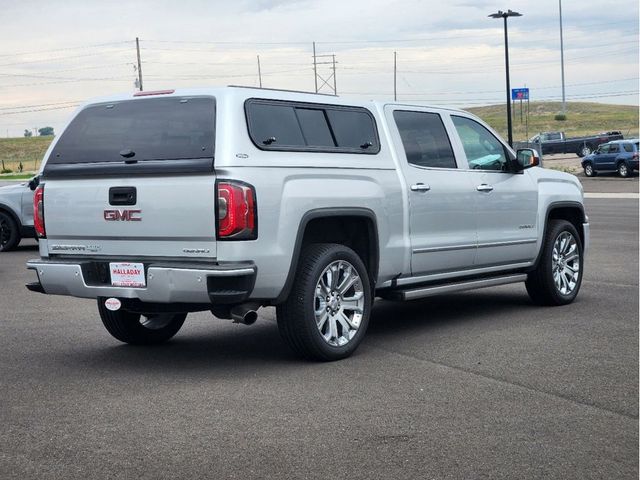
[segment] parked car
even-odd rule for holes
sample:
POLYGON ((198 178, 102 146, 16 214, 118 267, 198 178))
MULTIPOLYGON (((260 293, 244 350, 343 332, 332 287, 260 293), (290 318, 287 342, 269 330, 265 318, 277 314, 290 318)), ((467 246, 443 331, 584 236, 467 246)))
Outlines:
POLYGON ((513 151, 486 123, 464 111, 394 103, 361 101, 299 92, 231 87, 210 89, 145 92, 103 98, 81 106, 61 135, 55 138, 42 164, 42 182, 35 193, 37 233, 40 237, 40 258, 27 262, 37 280, 27 286, 31 291, 95 299, 104 326, 115 339, 136 345, 165 342, 178 332, 189 312, 204 311, 245 324, 254 323, 259 306, 276 305, 278 327, 285 342, 300 356, 320 360, 336 360, 352 354, 364 337, 375 297, 409 300, 482 287, 524 282, 531 298, 536 304, 563 305, 574 301, 580 288, 590 233, 580 184, 575 175, 539 168, 535 150, 513 151))
POLYGON ((530 139, 530 143, 541 143, 542 155, 553 154, 574 153, 581 157, 591 154, 599 145, 610 141, 623 139, 623 134, 619 131, 609 131, 592 136, 567 138, 564 132, 545 132, 535 136, 530 139))
POLYGON ((13 249, 18 245, 22 238, 36 238, 34 226, 33 199, 33 192, 38 184, 38 178, 36 176, 28 182, 16 183, 15 185, 11 185, 0 187, 0 252, 8 251, 13 249))
POLYGON ((596 151, 583 159, 581 163, 584 170, 585 175, 589 177, 595 176, 599 172, 612 172, 617 171, 621 177, 628 177, 632 175, 634 171, 638 171, 639 159, 639 139, 628 139, 630 140, 615 141, 600 145, 596 151))

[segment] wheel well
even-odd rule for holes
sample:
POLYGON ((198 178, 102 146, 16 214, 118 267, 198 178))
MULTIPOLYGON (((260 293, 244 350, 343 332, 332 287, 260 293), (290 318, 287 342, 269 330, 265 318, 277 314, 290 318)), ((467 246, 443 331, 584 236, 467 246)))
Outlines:
POLYGON ((548 220, 557 219, 567 220, 575 227, 580 237, 582 245, 584 245, 584 233, 582 225, 584 222, 584 213, 582 209, 576 206, 560 206, 551 209, 548 215, 548 220))
POLYGON ((378 249, 377 232, 374 220, 366 216, 346 215, 344 216, 333 216, 314 218, 307 223, 302 240, 302 247, 312 243, 337 243, 347 246, 356 252, 364 263, 373 286, 377 278, 378 268, 378 249))

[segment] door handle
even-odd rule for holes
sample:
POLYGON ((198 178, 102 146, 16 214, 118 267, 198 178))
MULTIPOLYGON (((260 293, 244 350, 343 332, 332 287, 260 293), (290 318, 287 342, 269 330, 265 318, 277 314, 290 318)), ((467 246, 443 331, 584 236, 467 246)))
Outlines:
POLYGON ((418 183, 411 185, 410 189, 412 190, 410 191, 414 191, 419 192, 417 191, 425 192, 430 190, 430 186, 422 183, 418 183))
POLYGON ((491 192, 494 188, 493 186, 486 184, 482 184, 478 186, 477 185, 477 190, 481 192, 491 192))

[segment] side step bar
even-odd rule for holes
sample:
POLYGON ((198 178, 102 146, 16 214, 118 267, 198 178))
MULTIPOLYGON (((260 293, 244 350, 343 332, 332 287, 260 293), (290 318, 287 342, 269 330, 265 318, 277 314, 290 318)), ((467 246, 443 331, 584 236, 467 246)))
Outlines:
POLYGON ((527 279, 527 274, 513 274, 509 275, 471 280, 453 283, 427 286, 410 289, 398 290, 390 293, 389 298, 400 300, 412 300, 442 294, 482 288, 502 285, 523 282, 527 279))

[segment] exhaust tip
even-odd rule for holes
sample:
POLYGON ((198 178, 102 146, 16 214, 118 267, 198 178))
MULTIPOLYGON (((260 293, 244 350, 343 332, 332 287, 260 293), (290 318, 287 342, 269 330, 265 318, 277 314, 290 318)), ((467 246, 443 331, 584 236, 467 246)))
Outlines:
POLYGON ((257 321, 258 315, 256 311, 254 310, 250 310, 244 315, 243 319, 243 323, 247 325, 251 325, 257 321))
POLYGON ((241 323, 247 325, 251 325, 257 321, 258 315, 256 310, 258 309, 260 305, 252 303, 245 304, 239 305, 231 309, 230 313, 232 318, 235 323, 241 323))

